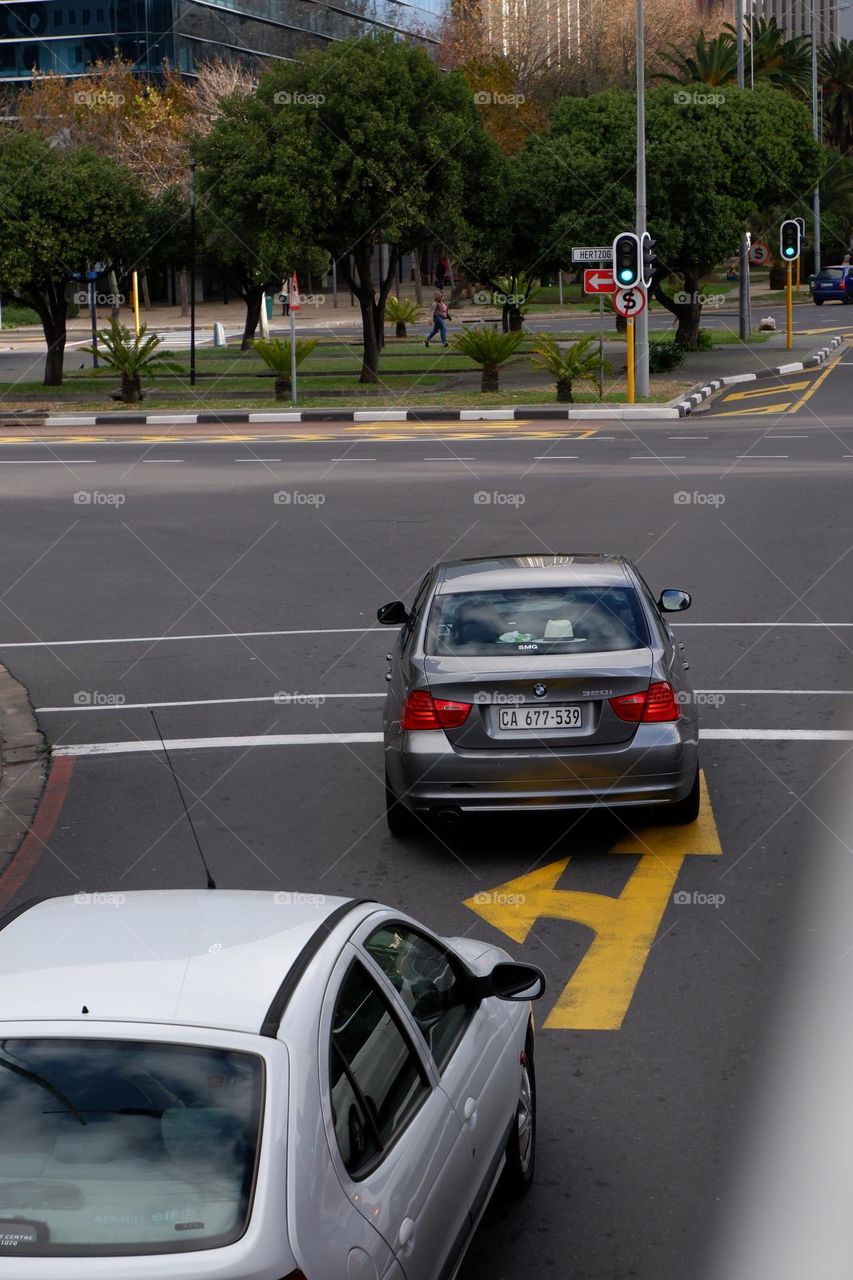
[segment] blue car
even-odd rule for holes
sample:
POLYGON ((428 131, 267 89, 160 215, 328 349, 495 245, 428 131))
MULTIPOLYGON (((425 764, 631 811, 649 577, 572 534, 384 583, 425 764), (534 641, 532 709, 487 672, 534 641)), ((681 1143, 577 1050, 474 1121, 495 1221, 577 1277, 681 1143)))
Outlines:
POLYGON ((822 305, 825 300, 837 300, 848 304, 853 302, 853 265, 846 265, 824 267, 811 281, 810 286, 813 300, 816 305, 822 305))

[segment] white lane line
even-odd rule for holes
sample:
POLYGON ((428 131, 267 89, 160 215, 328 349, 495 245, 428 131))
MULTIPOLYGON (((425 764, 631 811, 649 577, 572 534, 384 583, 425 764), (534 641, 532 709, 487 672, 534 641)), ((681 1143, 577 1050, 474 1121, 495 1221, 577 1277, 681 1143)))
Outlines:
POLYGON ((0 465, 61 465, 72 466, 88 464, 96 464, 98 460, 88 459, 75 459, 71 460, 53 459, 35 459, 13 460, 0 460, 0 465))
POLYGON ((783 440, 792 439, 809 438, 809 433, 802 433, 800 434, 789 434, 767 435, 763 439, 770 440, 777 440, 775 439, 783 440))
POLYGON ((556 455, 550 454, 548 455, 540 455, 534 456, 534 460, 578 460, 579 455, 556 455))
POLYGON ((709 440, 709 436, 677 436, 673 435, 666 438, 675 441, 709 440))
POLYGON ((737 455, 739 460, 768 459, 787 459, 790 455, 763 455, 749 454, 747 455, 737 455))
POLYGON ((272 703, 285 707, 320 704, 331 699, 369 699, 385 697, 385 691, 362 693, 313 693, 286 695, 249 696, 229 698, 170 701, 129 702, 91 705, 42 706, 36 708, 37 713, 74 713, 100 711, 113 711, 122 712, 134 709, 148 709, 272 703))
POLYGON ((143 458, 139 460, 143 465, 158 464, 162 464, 183 463, 185 459, 165 458, 143 458))
MULTIPOLYGON (((167 739, 165 744, 168 751, 220 749, 247 749, 253 747, 364 744, 382 743, 382 732, 349 733, 241 735, 226 737, 167 739)), ((740 729, 702 729, 699 739, 716 740, 793 741, 853 741, 853 730, 740 729)), ((124 742, 82 743, 55 747, 52 754, 56 757, 72 756, 77 757, 153 753, 162 750, 159 740, 133 740, 124 742)))
POLYGON ((250 458, 238 458, 232 459, 236 463, 260 463, 281 462, 281 458, 257 458, 254 457, 250 458))
MULTIPOLYGON (((153 643, 191 641, 344 634, 370 634, 392 636, 399 628, 365 627, 317 628, 188 634, 151 636, 65 639, 54 641, 12 641, 0 642, 0 650, 10 649, 53 648, 78 646, 153 643)), ((701 622, 674 622, 669 625, 678 628, 762 628, 768 630, 784 628, 820 628, 831 630, 853 627, 853 622, 730 622, 705 621, 701 622)))
POLYGON ((477 460, 474 457, 465 457, 454 455, 444 455, 446 456, 429 457, 425 457, 421 460, 436 462, 465 462, 477 460))
POLYGON ((645 455, 634 455, 630 456, 630 460, 641 460, 645 461, 650 460, 660 461, 677 460, 686 460, 686 455, 656 455, 649 454, 645 455))
MULTIPOLYGON (((344 462, 375 462, 377 458, 373 457, 370 458, 349 456, 345 457, 336 457, 329 460, 337 463, 344 462)), ((340 441, 335 442, 340 444, 340 441)))

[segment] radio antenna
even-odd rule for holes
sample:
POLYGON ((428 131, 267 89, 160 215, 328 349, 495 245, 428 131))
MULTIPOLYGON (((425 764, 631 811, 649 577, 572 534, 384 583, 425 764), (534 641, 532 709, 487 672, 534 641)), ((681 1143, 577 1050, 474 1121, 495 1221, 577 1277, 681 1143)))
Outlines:
POLYGON ((172 762, 153 709, 149 708, 150 713, 170 771, 174 781, 202 863, 206 876, 206 888, 211 889, 216 889, 216 885, 207 863, 188 807, 177 775, 172 762))

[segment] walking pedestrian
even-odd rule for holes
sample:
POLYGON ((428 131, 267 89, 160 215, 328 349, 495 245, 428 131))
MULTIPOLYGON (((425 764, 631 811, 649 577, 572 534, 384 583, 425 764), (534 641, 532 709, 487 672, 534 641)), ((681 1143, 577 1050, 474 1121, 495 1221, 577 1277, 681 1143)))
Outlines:
POLYGON ((443 347, 448 347, 446 324, 449 317, 449 312, 443 291, 438 289, 434 296, 434 304, 432 317, 433 321, 433 326, 425 341, 425 346, 429 348, 431 339, 440 332, 443 347))

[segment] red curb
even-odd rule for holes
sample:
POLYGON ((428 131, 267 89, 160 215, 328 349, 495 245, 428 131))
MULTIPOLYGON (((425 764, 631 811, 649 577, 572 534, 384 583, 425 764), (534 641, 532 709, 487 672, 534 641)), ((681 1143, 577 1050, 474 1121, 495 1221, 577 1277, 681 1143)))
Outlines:
POLYGON ((61 757, 53 761, 37 812, 23 841, 8 868, 0 877, 0 907, 20 890, 35 867, 51 836, 66 798, 75 762, 75 757, 61 757))

